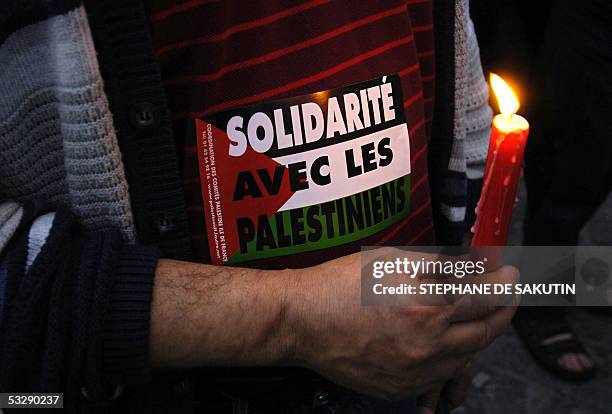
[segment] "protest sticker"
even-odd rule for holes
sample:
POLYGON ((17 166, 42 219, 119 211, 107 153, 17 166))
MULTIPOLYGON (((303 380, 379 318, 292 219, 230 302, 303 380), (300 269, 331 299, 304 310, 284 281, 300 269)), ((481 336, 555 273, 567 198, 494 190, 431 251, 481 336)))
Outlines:
POLYGON ((196 120, 197 150, 206 227, 213 264, 231 264, 328 248, 361 240, 387 228, 408 216, 410 209, 411 172, 409 135, 404 113, 400 79, 396 74, 341 88, 234 109, 196 120))

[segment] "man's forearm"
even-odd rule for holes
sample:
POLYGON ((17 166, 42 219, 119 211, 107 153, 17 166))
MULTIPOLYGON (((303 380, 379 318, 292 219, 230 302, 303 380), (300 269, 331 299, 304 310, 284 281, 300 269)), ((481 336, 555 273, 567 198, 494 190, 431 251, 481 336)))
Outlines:
POLYGON ((293 340, 290 330, 286 328, 285 319, 287 290, 291 288, 292 276, 291 271, 272 271, 214 266, 169 260, 160 260, 156 271, 151 316, 150 357, 153 368, 167 368, 230 365, 276 365, 286 363, 292 354, 293 340))
MULTIPOLYGON (((154 368, 166 368, 210 366, 296 365, 310 369, 339 385, 378 398, 395 399, 421 395, 433 389, 441 388, 449 381, 462 374, 474 353, 484 348, 507 327, 514 313, 514 308, 500 308, 484 303, 467 308, 452 303, 447 306, 379 307, 363 306, 361 300, 361 281, 362 259, 359 253, 331 260, 310 268, 288 271, 269 271, 211 266, 165 260, 159 261, 156 274, 151 316, 151 360, 154 368)), ((517 274, 509 268, 502 269, 482 276, 483 280, 512 283, 516 282, 517 274)), ((410 261, 423 260, 423 253, 405 252, 410 261)), ((418 286, 419 278, 409 279, 418 286)))

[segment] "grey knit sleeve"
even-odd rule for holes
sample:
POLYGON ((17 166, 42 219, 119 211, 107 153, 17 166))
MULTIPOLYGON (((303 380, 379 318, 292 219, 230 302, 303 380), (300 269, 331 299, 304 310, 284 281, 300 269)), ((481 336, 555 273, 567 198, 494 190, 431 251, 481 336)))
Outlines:
POLYGON ((489 142, 491 128, 492 110, 488 104, 489 96, 489 89, 483 72, 478 44, 472 20, 468 15, 467 34, 467 72, 468 92, 464 100, 465 110, 463 125, 465 132, 465 145, 466 173, 469 180, 479 179, 483 177, 489 142))
POLYGON ((480 58, 480 53, 473 23, 469 15, 468 1, 459 1, 457 7, 455 42, 456 51, 455 90, 455 118, 453 147, 449 164, 449 170, 467 174, 467 179, 477 179, 482 178, 487 154, 492 115, 492 110, 488 104, 489 94, 488 84, 485 79, 480 58))
POLYGON ((440 209, 448 229, 453 228, 453 236, 446 239, 438 237, 449 243, 454 243, 460 239, 459 229, 469 228, 470 222, 473 218, 474 200, 478 199, 488 148, 492 111, 488 104, 489 92, 481 64, 478 44, 472 20, 469 15, 469 0, 459 0, 455 6, 455 105, 452 147, 442 194, 440 209))

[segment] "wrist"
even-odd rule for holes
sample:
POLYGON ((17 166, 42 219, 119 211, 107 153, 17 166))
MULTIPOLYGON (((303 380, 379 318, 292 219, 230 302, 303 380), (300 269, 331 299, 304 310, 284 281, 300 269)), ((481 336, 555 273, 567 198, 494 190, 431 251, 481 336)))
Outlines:
POLYGON ((315 266, 303 269, 287 269, 285 289, 283 304, 283 330, 286 341, 286 358, 283 364, 297 366, 308 367, 310 359, 310 348, 316 335, 315 330, 323 321, 319 320, 319 312, 321 297, 321 286, 318 282, 319 277, 322 273, 322 266, 315 266))
POLYGON ((285 269, 274 273, 274 279, 273 283, 277 286, 273 289, 279 292, 277 306, 278 336, 276 341, 271 345, 275 348, 272 353, 276 358, 278 365, 296 365, 296 349, 300 340, 296 327, 298 326, 301 312, 297 311, 298 305, 297 300, 299 297, 301 270, 293 269, 285 269))

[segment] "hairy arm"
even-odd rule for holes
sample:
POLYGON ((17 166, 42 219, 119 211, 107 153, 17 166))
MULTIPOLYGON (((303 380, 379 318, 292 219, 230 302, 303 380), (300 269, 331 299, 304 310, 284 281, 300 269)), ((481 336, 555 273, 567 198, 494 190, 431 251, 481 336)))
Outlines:
MULTIPOLYGON (((392 399, 418 395, 441 387, 449 380, 461 375, 475 352, 484 348, 507 327, 514 313, 512 308, 498 308, 484 304, 462 307, 457 304, 439 307, 416 306, 407 308, 367 307, 361 306, 360 254, 340 258, 306 269, 276 271, 221 267, 166 260, 159 260, 156 272, 151 314, 150 355, 152 366, 158 369, 205 366, 297 365, 311 369, 338 384, 374 397, 392 399)), ((481 277, 487 280, 511 281, 516 278, 516 272, 506 268, 481 277)), ((417 261, 423 253, 405 253, 417 261)))
POLYGON ((231 365, 281 365, 291 358, 294 339, 285 322, 287 292, 294 284, 292 271, 274 271, 214 266, 169 260, 160 260, 156 272, 151 317, 150 354, 152 366, 159 369, 200 366, 231 365))

